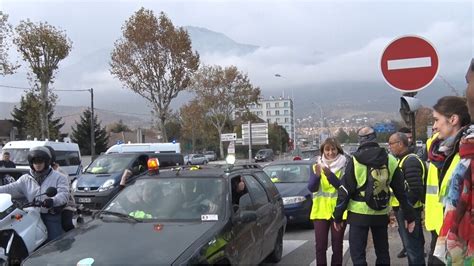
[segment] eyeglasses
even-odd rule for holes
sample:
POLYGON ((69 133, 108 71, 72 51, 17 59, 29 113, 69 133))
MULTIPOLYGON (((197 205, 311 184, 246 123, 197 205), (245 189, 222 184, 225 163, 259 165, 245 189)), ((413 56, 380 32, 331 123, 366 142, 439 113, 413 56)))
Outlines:
POLYGON ((390 145, 388 146, 391 146, 400 142, 401 141, 397 141, 395 142, 391 142, 387 143, 390 145))

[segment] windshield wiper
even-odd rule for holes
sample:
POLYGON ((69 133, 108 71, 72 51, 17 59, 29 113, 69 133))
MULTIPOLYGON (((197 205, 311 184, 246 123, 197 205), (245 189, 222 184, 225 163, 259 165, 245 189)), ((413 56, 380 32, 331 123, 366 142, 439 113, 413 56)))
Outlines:
POLYGON ((140 220, 130 215, 123 213, 111 211, 103 210, 101 211, 99 211, 98 215, 103 214, 105 214, 114 216, 119 217, 124 219, 129 220, 136 222, 142 222, 142 220, 140 220))

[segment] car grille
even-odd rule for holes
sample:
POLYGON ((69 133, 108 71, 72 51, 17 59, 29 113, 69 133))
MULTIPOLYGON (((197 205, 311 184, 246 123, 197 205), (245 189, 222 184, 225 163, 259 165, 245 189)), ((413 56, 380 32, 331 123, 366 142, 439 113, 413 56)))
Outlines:
POLYGON ((99 189, 99 187, 78 187, 77 190, 80 191, 84 191, 82 192, 89 191, 95 191, 99 189))

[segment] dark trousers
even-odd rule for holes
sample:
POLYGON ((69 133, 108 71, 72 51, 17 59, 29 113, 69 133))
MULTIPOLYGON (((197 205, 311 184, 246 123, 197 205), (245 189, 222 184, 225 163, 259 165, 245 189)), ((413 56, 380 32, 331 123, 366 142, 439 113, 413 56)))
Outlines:
POLYGON ((62 220, 62 227, 65 232, 67 232, 75 228, 73 222, 73 216, 74 212, 71 210, 66 210, 66 209, 61 212, 62 220))
POLYGON ((47 229, 48 233, 48 237, 46 242, 52 241, 61 236, 64 232, 62 228, 61 219, 61 214, 55 214, 43 213, 42 212, 41 217, 47 229))
POLYGON ((329 230, 331 233, 331 245, 333 253, 331 259, 331 265, 341 265, 343 260, 343 242, 345 227, 345 223, 343 228, 339 231, 334 230, 333 220, 323 220, 318 219, 313 221, 314 225, 316 248, 316 261, 317 265, 327 265, 326 252, 328 248, 328 238, 329 230))
POLYGON ((371 230, 376 256, 376 265, 389 265, 390 263, 389 247, 388 242, 388 231, 387 225, 381 226, 360 226, 351 224, 349 231, 349 238, 351 259, 354 265, 367 265, 366 256, 366 249, 368 237, 368 233, 369 229, 371 230))
POLYGON ((415 209, 415 227, 413 232, 409 233, 407 228, 405 228, 405 220, 402 209, 399 209, 396 213, 396 217, 398 224, 398 228, 399 232, 403 245, 406 249, 408 261, 409 265, 425 265, 424 254, 424 246, 425 242, 423 232, 423 228, 421 222, 421 218, 422 208, 417 208, 419 209, 415 209))
MULTIPOLYGON (((444 265, 444 263, 436 257, 434 256, 433 255, 435 248, 438 236, 439 235, 435 232, 437 231, 430 231, 431 235, 430 252, 429 251, 428 261, 428 265, 444 265)), ((429 219, 429 217, 425 217, 425 219, 429 219)))

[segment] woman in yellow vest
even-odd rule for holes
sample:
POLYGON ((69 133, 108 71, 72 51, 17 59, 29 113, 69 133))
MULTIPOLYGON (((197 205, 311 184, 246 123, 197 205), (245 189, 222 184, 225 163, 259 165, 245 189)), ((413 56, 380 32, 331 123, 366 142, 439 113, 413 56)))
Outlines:
POLYGON ((334 230, 332 214, 336 205, 337 197, 337 190, 340 185, 340 179, 343 175, 347 160, 341 147, 335 138, 327 138, 320 147, 321 157, 313 167, 311 177, 307 188, 313 193, 313 202, 310 217, 314 224, 316 248, 316 259, 317 265, 327 264, 326 257, 326 253, 328 246, 328 233, 331 228, 331 244, 333 252, 331 259, 331 265, 341 265, 343 256, 343 245, 344 229, 339 231, 334 230))
POLYGON ((465 99, 457 96, 446 96, 439 99, 433 107, 433 120, 434 118, 433 130, 437 132, 432 138, 427 141, 428 158, 430 163, 426 183, 425 216, 430 218, 425 220, 425 226, 427 230, 431 232, 432 238, 430 248, 430 254, 428 260, 428 264, 441 263, 438 259, 433 256, 437 238, 443 222, 443 206, 439 199, 445 196, 452 173, 460 160, 458 149, 459 138, 457 136, 461 129, 470 122, 470 118, 465 99))

